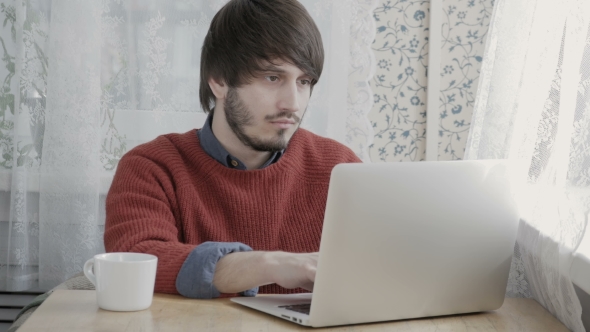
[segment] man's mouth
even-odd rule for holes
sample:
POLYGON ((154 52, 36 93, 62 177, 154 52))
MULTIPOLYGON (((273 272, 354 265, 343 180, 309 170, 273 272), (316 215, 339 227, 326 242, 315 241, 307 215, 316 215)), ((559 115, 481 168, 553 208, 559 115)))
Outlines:
POLYGON ((280 129, 287 129, 291 127, 296 124, 296 121, 293 119, 279 119, 275 120, 269 122, 280 129))
POLYGON ((282 112, 273 116, 267 116, 266 119, 268 121, 277 128, 282 129, 287 129, 291 128, 300 122, 301 119, 295 114, 286 112, 282 112))

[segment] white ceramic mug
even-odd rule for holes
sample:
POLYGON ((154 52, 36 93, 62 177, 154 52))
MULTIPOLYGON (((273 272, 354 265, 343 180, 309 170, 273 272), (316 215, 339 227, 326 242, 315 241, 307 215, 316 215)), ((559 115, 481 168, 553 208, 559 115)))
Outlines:
POLYGON ((149 254, 133 253, 108 253, 96 255, 85 263, 83 271, 86 277, 95 285, 97 297, 98 306, 103 309, 113 311, 135 311, 147 309, 151 305, 153 297, 157 264, 157 257, 149 254))

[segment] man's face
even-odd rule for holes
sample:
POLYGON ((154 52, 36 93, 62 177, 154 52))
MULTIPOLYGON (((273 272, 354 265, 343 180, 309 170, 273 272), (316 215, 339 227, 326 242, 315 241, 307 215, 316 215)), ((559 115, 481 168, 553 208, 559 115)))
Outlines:
POLYGON ((297 66, 284 62, 278 62, 277 65, 267 64, 264 71, 257 74, 249 83, 237 88, 229 88, 224 105, 225 118, 232 131, 243 144, 257 151, 279 151, 285 149, 289 141, 299 126, 310 98, 312 78, 300 70, 297 66))

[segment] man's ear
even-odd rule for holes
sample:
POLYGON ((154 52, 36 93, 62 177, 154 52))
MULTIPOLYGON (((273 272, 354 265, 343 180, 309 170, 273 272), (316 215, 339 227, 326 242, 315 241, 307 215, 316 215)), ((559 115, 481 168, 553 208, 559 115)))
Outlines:
POLYGON ((215 78, 211 77, 208 79, 208 83, 211 90, 217 99, 225 99, 227 95, 228 91, 228 86, 225 82, 216 80, 215 78))

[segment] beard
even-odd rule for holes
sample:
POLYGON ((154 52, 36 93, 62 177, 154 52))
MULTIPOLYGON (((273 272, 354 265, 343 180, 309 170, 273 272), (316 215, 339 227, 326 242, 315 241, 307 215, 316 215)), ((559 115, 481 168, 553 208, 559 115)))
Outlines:
MULTIPOLYGON (((264 139, 246 134, 245 127, 254 124, 253 116, 239 96, 236 88, 229 88, 226 100, 224 106, 224 111, 227 122, 231 129, 240 141, 245 145, 250 147, 256 151, 265 152, 275 152, 284 150, 288 144, 288 140, 285 136, 286 129, 279 129, 274 137, 268 139, 264 139)), ((287 118, 295 120, 295 126, 299 126, 301 120, 298 116, 291 112, 284 111, 274 115, 268 115, 263 118, 267 121, 282 118, 287 118)))

